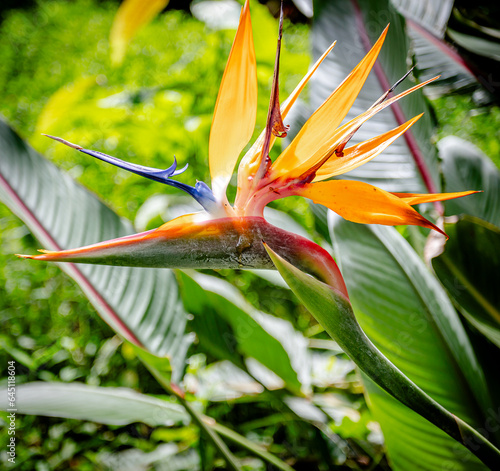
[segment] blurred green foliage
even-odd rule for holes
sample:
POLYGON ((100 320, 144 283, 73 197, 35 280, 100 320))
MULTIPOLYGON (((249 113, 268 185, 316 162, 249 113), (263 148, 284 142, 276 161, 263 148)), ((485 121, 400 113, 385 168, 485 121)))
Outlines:
MULTIPOLYGON (((116 68, 110 66, 108 37, 117 4, 88 0, 68 1, 41 1, 29 9, 6 11, 0 27, 0 113, 38 150, 96 194, 122 216, 133 220, 143 206, 155 196, 176 192, 170 188, 122 171, 40 136, 40 132, 57 135, 88 148, 106 152, 126 160, 154 167, 169 167, 175 155, 180 166, 190 163, 182 182, 209 181, 207 161, 209 127, 219 85, 235 31, 213 31, 184 12, 170 10, 141 30, 130 46, 124 63, 116 68)), ((79 381, 95 385, 128 387, 150 394, 163 394, 159 386, 132 351, 101 321, 78 287, 54 265, 38 265, 14 258, 13 253, 32 253, 40 246, 24 225, 1 204, 0 209, 0 365, 13 358, 19 363, 18 381, 79 381)), ((209 404, 208 413, 283 458, 292 460, 298 469, 328 469, 333 455, 342 463, 342 446, 348 447, 359 463, 351 462, 337 469, 356 468, 370 460, 374 469, 387 469, 380 447, 380 434, 367 411, 356 375, 347 367, 338 379, 342 407, 333 410, 331 427, 321 431, 304 421, 299 421, 271 394, 209 404)), ((42 417, 19 416, 18 427, 22 432, 18 445, 16 470, 102 469, 102 455, 134 448, 149 452, 162 442, 176 442, 187 448, 193 444, 206 445, 195 427, 173 429, 136 424, 120 427, 42 417)), ((219 275, 233 282, 256 307, 292 322, 294 326, 319 343, 326 338, 289 290, 277 288, 250 272, 219 271, 219 275)), ((464 98, 458 100, 460 115, 455 108, 456 97, 438 99, 438 117, 445 135, 457 133, 472 140, 489 155, 498 155, 498 111, 495 107, 487 120, 464 98)), ((256 134, 264 128, 272 78, 277 24, 263 6, 253 2, 252 10, 258 67, 259 99, 256 134)), ((285 22, 281 69, 282 96, 287 96, 305 73, 310 62, 308 27, 285 22)), ((303 199, 289 198, 278 205, 312 230, 313 220, 303 199)), ((195 344, 188 367, 188 375, 199 376, 214 359, 197 353, 195 344)), ((166 218, 162 206, 149 215, 142 229, 156 227, 166 218)), ((317 372, 316 391, 331 393, 334 388, 317 372)), ((258 464, 248 469, 264 469, 258 464)))
POLYGON ((480 107, 476 106, 469 95, 454 95, 441 97, 433 102, 436 112, 439 125, 438 132, 438 137, 441 138, 450 135, 456 136, 473 143, 478 147, 500 168, 500 108, 494 105, 480 107))

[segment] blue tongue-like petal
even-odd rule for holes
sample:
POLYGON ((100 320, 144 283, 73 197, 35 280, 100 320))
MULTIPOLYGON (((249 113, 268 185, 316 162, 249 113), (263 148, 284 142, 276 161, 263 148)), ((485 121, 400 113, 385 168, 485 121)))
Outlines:
POLYGON ((130 163, 98 151, 89 150, 58 137, 44 134, 46 136, 82 152, 123 169, 155 181, 175 187, 184 191, 190 195, 208 212, 215 212, 218 208, 215 198, 210 188, 204 182, 197 182, 194 187, 185 184, 171 179, 170 177, 178 175, 182 173, 187 169, 188 165, 177 171, 177 162, 174 156, 174 163, 168 168, 163 170, 130 163))
POLYGON ((176 170, 177 166, 177 162, 174 156, 174 162, 168 169, 158 169, 139 165, 127 162, 112 156, 110 156, 101 152, 81 148, 77 150, 114 165, 121 168, 153 180, 162 183, 170 184, 171 182, 169 178, 182 173, 187 169, 188 164, 183 168, 179 170, 176 170))

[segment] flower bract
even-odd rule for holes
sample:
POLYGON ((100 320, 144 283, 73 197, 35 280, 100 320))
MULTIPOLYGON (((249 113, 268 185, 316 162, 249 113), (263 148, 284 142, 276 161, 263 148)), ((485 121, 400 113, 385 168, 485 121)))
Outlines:
POLYGON ((312 115, 290 143, 273 162, 268 154, 277 139, 286 135, 288 128, 283 121, 310 78, 333 48, 335 43, 326 50, 283 104, 279 101, 278 85, 282 22, 281 16, 272 91, 266 127, 240 161, 237 177, 237 192, 234 204, 228 202, 226 191, 241 153, 251 139, 255 126, 257 107, 257 70, 248 0, 242 10, 239 24, 222 80, 215 107, 208 147, 211 187, 200 181, 192 187, 175 179, 185 170, 177 170, 176 163, 164 170, 132 164, 96 151, 88 150, 57 137, 49 136, 80 151, 137 174, 185 191, 199 202, 204 211, 176 218, 155 230, 85 247, 24 257, 46 260, 143 266, 218 268, 235 267, 273 268, 262 244, 262 240, 283 257, 335 286, 347 297, 347 291, 334 261, 316 244, 270 225, 263 218, 264 207, 272 201, 294 195, 302 196, 327 207, 346 219, 357 223, 393 225, 419 225, 444 234, 442 230, 415 210, 414 205, 465 196, 475 192, 421 194, 391 193, 361 181, 332 179, 364 164, 376 157, 415 123, 422 115, 416 116, 392 130, 356 145, 349 145, 350 140, 363 123, 398 100, 429 83, 431 79, 394 96, 386 93, 362 114, 347 122, 343 122, 367 78, 378 56, 387 33, 387 27, 365 57, 312 115))

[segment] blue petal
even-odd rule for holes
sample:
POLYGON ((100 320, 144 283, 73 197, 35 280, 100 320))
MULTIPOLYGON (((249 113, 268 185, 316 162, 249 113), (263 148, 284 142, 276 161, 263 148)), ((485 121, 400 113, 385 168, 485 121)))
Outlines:
POLYGON ((163 170, 154 168, 147 167, 127 162, 112 156, 96 151, 81 148, 77 150, 92 156, 121 168, 145 177, 158 182, 172 186, 184 191, 190 195, 208 212, 214 212, 218 207, 214 196, 210 188, 203 182, 198 181, 194 187, 188 185, 169 178, 182 173, 187 169, 188 165, 177 171, 177 162, 174 156, 174 163, 168 168, 163 170))
POLYGON ((193 197, 207 212, 214 213, 218 213, 219 207, 211 190, 204 182, 198 181, 194 187, 170 179, 170 177, 178 175, 182 173, 187 169, 188 165, 177 171, 177 162, 174 156, 174 163, 168 168, 163 170, 139 165, 127 162, 112 156, 96 151, 85 149, 78 145, 69 142, 61 138, 44 134, 46 136, 84 153, 121 168, 152 180, 175 187, 184 191, 193 197))
POLYGON ((175 157, 174 158, 174 163, 168 168, 163 170, 139 165, 127 162, 112 156, 96 151, 81 148, 80 151, 84 153, 121 168, 161 183, 165 183, 169 184, 170 180, 167 180, 172 176, 177 175, 183 172, 187 169, 187 164, 182 170, 176 170, 177 164, 175 157))

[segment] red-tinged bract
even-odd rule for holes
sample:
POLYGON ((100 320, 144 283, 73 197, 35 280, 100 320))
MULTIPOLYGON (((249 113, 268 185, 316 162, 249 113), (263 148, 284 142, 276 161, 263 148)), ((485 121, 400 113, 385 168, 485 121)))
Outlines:
POLYGON ((346 123, 341 124, 364 84, 377 58, 387 33, 387 27, 366 56, 308 120, 289 145, 273 163, 268 155, 277 137, 284 137, 287 129, 283 121, 311 76, 334 46, 330 46, 283 104, 279 105, 278 78, 282 24, 281 20, 270 106, 266 128, 241 160, 238 171, 238 187, 234 205, 228 204, 226 190, 240 154, 250 139, 254 130, 257 107, 257 89, 256 64, 248 0, 241 12, 240 22, 222 80, 215 108, 209 142, 209 163, 212 186, 199 182, 194 187, 171 179, 183 171, 176 170, 176 163, 166 170, 156 169, 129 163, 99 152, 88 150, 59 138, 53 138, 80 151, 148 178, 179 188, 194 197, 205 210, 199 213, 186 215, 169 222, 155 230, 80 248, 23 257, 41 260, 175 268, 274 268, 262 242, 293 264, 325 281, 347 297, 345 285, 336 264, 327 252, 307 239, 272 226, 263 219, 263 209, 271 201, 293 195, 303 196, 323 205, 350 221, 368 224, 399 225, 416 225, 432 229, 444 234, 441 229, 418 213, 412 205, 466 196, 475 192, 428 194, 389 193, 366 183, 347 180, 328 180, 360 166, 374 158, 413 125, 422 115, 417 116, 392 130, 356 145, 348 146, 350 139, 363 123, 388 106, 431 81, 424 82, 392 97, 387 93, 362 114, 346 123))

